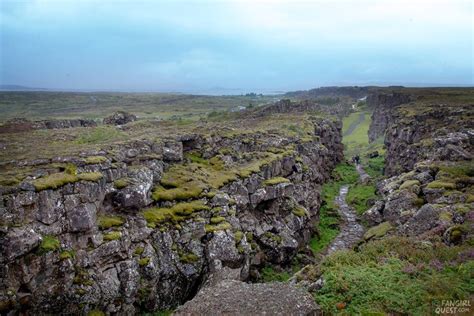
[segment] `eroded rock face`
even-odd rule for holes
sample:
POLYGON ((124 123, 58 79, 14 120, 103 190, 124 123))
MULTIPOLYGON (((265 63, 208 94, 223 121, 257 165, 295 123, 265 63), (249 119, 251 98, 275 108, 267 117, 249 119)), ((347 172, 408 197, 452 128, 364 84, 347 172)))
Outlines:
POLYGON ((392 121, 392 113, 395 107, 401 104, 406 103, 410 101, 410 96, 406 94, 398 93, 370 93, 367 97, 367 104, 369 107, 374 109, 368 135, 369 137, 369 141, 371 142, 375 141, 378 137, 384 136, 386 130, 392 121))
POLYGON ((216 285, 204 288, 196 297, 179 308, 174 315, 207 315, 210 313, 214 315, 320 315, 320 309, 316 304, 310 294, 302 289, 290 284, 282 283, 250 284, 234 280, 224 280, 216 285))
MULTIPOLYGON (((1 221, 4 225, 0 231, 1 256, 0 295, 1 312, 21 310, 36 314, 68 312, 78 314, 98 309, 108 313, 131 314, 146 310, 151 311, 175 307, 193 297, 204 282, 213 276, 231 275, 235 278, 245 280, 265 263, 282 264, 288 263, 310 238, 319 210, 321 184, 327 180, 333 167, 342 159, 341 126, 338 122, 316 119, 314 123, 314 138, 304 142, 275 135, 255 133, 252 138, 237 136, 232 138, 188 136, 159 142, 135 141, 110 150, 104 149, 92 154, 106 157, 94 163, 86 163, 82 157, 58 157, 52 160, 59 162, 74 162, 78 167, 78 173, 99 172, 103 176, 95 180, 70 183, 56 189, 47 189, 37 192, 31 184, 3 191, 0 200, 1 221), (268 162, 256 171, 225 184, 211 195, 209 191, 194 199, 206 207, 180 219, 151 226, 142 212, 149 207, 170 207, 181 201, 154 202, 151 198, 153 188, 173 165, 182 163, 184 150, 199 150, 203 157, 212 158, 224 148, 251 155, 273 148, 283 148, 294 143, 290 153, 268 162), (283 183, 264 182, 279 177, 287 178, 283 183), (304 210, 303 214, 293 212, 297 205, 304 210), (47 236, 51 244, 45 246, 42 241, 47 236)), ((296 311, 315 311, 314 303, 297 303, 292 297, 284 296, 285 302, 298 307, 296 311)), ((231 168, 238 158, 220 153, 224 165, 231 168)), ((301 298, 293 289, 281 289, 276 286, 274 295, 286 290, 301 298)), ((254 295, 268 295, 258 288, 254 295)), ((41 171, 42 164, 33 164, 41 171)), ((290 311, 281 305, 281 312, 290 311)), ((46 176, 50 171, 42 170, 46 176)))

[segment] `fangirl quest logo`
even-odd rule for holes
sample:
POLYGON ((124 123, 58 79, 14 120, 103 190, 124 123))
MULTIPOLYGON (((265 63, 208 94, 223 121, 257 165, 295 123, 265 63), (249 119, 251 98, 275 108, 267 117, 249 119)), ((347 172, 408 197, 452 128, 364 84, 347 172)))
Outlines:
POLYGON ((433 301, 433 307, 435 315, 458 315, 462 314, 471 315, 471 300, 440 300, 438 301, 433 301))

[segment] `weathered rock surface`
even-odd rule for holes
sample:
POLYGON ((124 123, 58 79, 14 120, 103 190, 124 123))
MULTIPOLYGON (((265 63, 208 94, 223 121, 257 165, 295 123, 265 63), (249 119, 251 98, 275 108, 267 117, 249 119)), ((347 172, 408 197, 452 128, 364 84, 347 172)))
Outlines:
POLYGON ((214 286, 204 288, 197 294, 195 298, 178 308, 174 315, 320 315, 320 310, 309 293, 293 285, 285 283, 249 284, 240 281, 232 280, 224 280, 214 286))
MULTIPOLYGON (((229 272, 245 281, 252 271, 268 263, 287 264, 310 239, 319 210, 321 185, 327 180, 333 167, 342 159, 341 123, 328 120, 314 119, 314 135, 307 141, 260 133, 230 137, 203 137, 194 135, 156 142, 145 140, 139 140, 93 152, 103 158, 86 159, 87 153, 82 157, 58 157, 45 161, 22 161, 21 163, 37 167, 42 177, 58 171, 43 167, 52 162, 76 164, 78 173, 100 173, 102 177, 65 184, 55 189, 36 190, 28 179, 20 186, 3 190, 0 199, 0 213, 2 225, 0 232, 1 257, 0 296, 1 312, 20 311, 36 314, 57 314, 66 310, 72 314, 86 313, 97 308, 107 313, 129 314, 172 308, 192 298, 208 277, 229 272), (154 202, 151 198, 152 190, 162 178, 163 172, 184 161, 183 151, 198 150, 205 159, 219 155, 224 163, 231 167, 243 153, 252 156, 265 151, 285 148, 292 144, 292 151, 264 165, 257 171, 229 182, 212 194, 205 192, 194 200, 206 207, 178 221, 171 221, 151 226, 144 216, 143 210, 149 207, 167 208, 176 205, 177 201, 154 202), (266 180, 285 176, 288 182, 265 185, 266 180), (240 154, 236 156, 218 154, 224 148, 230 148, 240 154), (296 204, 305 209, 305 215, 293 213, 296 204), (52 242, 45 246, 42 241, 46 239, 52 242)), ((300 310, 311 311, 315 306, 304 303, 300 310)))

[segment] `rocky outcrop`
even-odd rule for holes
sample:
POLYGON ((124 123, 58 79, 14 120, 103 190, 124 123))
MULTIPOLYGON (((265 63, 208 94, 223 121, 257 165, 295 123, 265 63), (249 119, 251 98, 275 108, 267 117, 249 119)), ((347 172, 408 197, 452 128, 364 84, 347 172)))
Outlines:
POLYGON ((368 137, 369 135, 369 142, 375 141, 376 139, 385 135, 385 131, 392 121, 393 110, 398 106, 402 104, 410 102, 410 95, 406 94, 398 93, 389 93, 375 92, 368 95, 366 101, 369 108, 373 109, 371 124, 369 130, 368 137))
POLYGON ((414 109, 407 105, 396 109, 392 116, 392 122, 387 128, 385 143, 387 148, 385 173, 389 176, 412 170, 416 162, 428 159, 435 161, 468 161, 474 158, 474 113, 472 105, 458 105, 454 106, 442 105, 434 105, 418 108, 414 109))
MULTIPOLYGON (((98 309, 108 313, 129 314, 171 308, 192 298, 207 279, 231 269, 238 280, 245 280, 258 273, 258 268, 266 263, 287 264, 310 237, 318 217, 321 184, 328 179, 331 170, 342 158, 341 123, 314 118, 314 133, 310 139, 287 138, 274 134, 258 133, 228 137, 191 135, 158 141, 141 140, 71 157, 61 157, 35 163, 24 161, 20 163, 37 167, 36 175, 26 179, 18 187, 2 189, 0 199, 0 250, 0 308, 2 312, 13 311, 37 314, 56 314, 66 310, 73 315, 98 309), (191 196, 189 189, 174 198, 152 196, 153 188, 160 188, 170 194, 175 192, 172 187, 162 188, 164 175, 170 183, 172 168, 188 168, 197 175, 212 163, 217 164, 216 168, 237 170, 239 176, 191 196), (200 155, 199 163, 184 155, 184 151, 200 155)), ((213 183, 222 181, 215 175, 206 175, 213 183)), ((236 284, 236 290, 246 289, 247 285, 236 284)), ((266 295, 256 286, 255 295, 266 295)), ((275 295, 284 290, 275 285, 275 295)), ((305 303, 302 308, 315 309, 305 303)))
POLYGON ((305 91, 301 91, 289 92, 284 95, 290 97, 309 98, 328 97, 332 97, 347 96, 353 98, 362 98, 368 95, 372 88, 368 87, 348 86, 346 87, 330 86, 328 87, 322 87, 309 90, 305 91))
POLYGON ((278 113, 304 113, 311 112, 318 113, 318 112, 342 117, 350 112, 350 106, 346 103, 337 101, 333 104, 327 105, 328 104, 323 104, 317 99, 306 99, 294 102, 288 99, 284 99, 268 105, 245 111, 242 115, 260 117, 278 113))
POLYGON ((364 213, 363 217, 370 225, 376 225, 382 222, 389 222, 395 229, 391 232, 404 236, 419 237, 427 239, 432 238, 441 238, 448 244, 457 243, 470 238, 474 233, 472 228, 474 223, 474 197, 472 193, 474 188, 474 165, 470 162, 459 164, 448 162, 433 163, 429 161, 417 163, 412 171, 384 180, 377 186, 383 200, 377 202, 373 207, 364 213))
POLYGON ((61 129, 79 127, 90 127, 97 126, 97 124, 94 120, 82 119, 75 119, 53 120, 32 121, 22 118, 16 118, 6 122, 0 126, 0 133, 12 133, 43 129, 61 129))
POLYGON ((434 160, 467 161, 474 157, 473 145, 474 141, 474 116, 473 105, 468 102, 459 102, 455 100, 451 103, 442 103, 438 99, 450 101, 448 97, 437 91, 419 91, 415 89, 399 89, 374 92, 367 97, 367 105, 373 109, 372 119, 369 131, 369 141, 374 141, 382 135, 387 149, 385 174, 389 176, 412 170, 416 162, 427 159, 434 160))
POLYGON ((107 125, 124 125, 131 122, 135 121, 137 118, 135 115, 124 111, 117 111, 112 115, 108 117, 104 118, 103 123, 107 125))

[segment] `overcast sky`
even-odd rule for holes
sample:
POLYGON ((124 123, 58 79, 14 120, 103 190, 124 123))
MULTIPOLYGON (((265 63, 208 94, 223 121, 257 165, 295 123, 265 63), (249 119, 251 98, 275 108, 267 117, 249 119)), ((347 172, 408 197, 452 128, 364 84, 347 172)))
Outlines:
POLYGON ((232 1, 70 0, 0 0, 0 83, 59 89, 90 89, 99 90, 203 92, 216 91, 220 88, 258 92, 303 89, 327 85, 403 84, 408 85, 474 85, 473 70, 473 41, 474 31, 473 2, 469 0, 423 1, 419 0, 305 1, 232 1))

